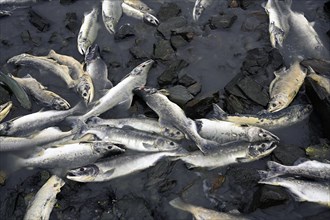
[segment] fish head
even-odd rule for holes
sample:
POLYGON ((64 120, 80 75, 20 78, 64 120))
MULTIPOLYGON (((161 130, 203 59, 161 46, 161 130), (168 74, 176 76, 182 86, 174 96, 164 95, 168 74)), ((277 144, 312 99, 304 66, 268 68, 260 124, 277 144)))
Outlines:
POLYGON ((179 144, 171 140, 167 140, 169 139, 159 137, 159 138, 156 139, 155 144, 156 146, 155 147, 160 149, 163 150, 175 150, 179 148, 179 144))
POLYGON ((279 95, 274 96, 269 103, 267 111, 270 112, 275 112, 279 111, 283 109, 287 106, 287 104, 289 101, 287 96, 281 94, 277 94, 279 95))
POLYGON ((78 50, 81 55, 85 55, 87 51, 88 48, 90 47, 91 43, 88 39, 82 37, 82 32, 80 32, 78 36, 78 50))
POLYGON ((67 110, 71 107, 69 103, 65 100, 62 98, 58 97, 54 97, 51 104, 51 107, 57 110, 67 110))
POLYGON ((92 82, 88 79, 86 77, 82 76, 79 81, 77 85, 76 84, 76 89, 77 91, 81 96, 86 104, 90 103, 93 100, 94 96, 94 88, 92 82))
POLYGON ((145 13, 143 17, 144 21, 145 21, 153 25, 157 26, 159 25, 159 21, 156 17, 151 14, 147 13, 145 13))
POLYGON ((85 62, 88 63, 89 63, 94 60, 98 58, 99 56, 100 58, 100 49, 98 45, 96 44, 94 45, 93 45, 87 48, 85 56, 85 62))
POLYGON ((202 0, 196 0, 195 5, 193 9, 193 20, 196 21, 197 21, 205 9, 202 4, 202 0))
POLYGON ((285 32, 280 28, 276 26, 274 22, 272 22, 269 24, 270 40, 273 48, 276 48, 277 43, 280 47, 283 47, 283 43, 285 38, 285 32))
POLYGON ((106 155, 110 153, 121 153, 125 152, 125 150, 121 148, 114 144, 108 142, 98 141, 94 141, 93 143, 92 141, 92 146, 95 153, 98 154, 102 155, 106 155))
POLYGON ((277 136, 270 132, 264 129, 257 127, 252 127, 252 126, 248 128, 247 136, 248 135, 249 142, 264 141, 279 141, 279 138, 277 136))
POLYGON ((247 153, 247 158, 251 161, 257 160, 266 156, 270 154, 277 146, 278 141, 267 141, 263 142, 258 142, 252 143, 248 146, 247 153))
POLYGON ((66 178, 74 181, 81 182, 92 182, 100 172, 99 168, 96 165, 92 164, 90 165, 88 165, 81 167, 69 170, 67 173, 66 178))
POLYGON ((140 64, 131 71, 129 75, 131 76, 135 76, 148 73, 148 72, 152 66, 154 62, 151 58, 150 60, 148 60, 140 64))
POLYGON ((166 137, 177 140, 180 140, 184 138, 185 136, 182 132, 176 129, 173 129, 169 127, 165 127, 163 131, 163 135, 166 137))

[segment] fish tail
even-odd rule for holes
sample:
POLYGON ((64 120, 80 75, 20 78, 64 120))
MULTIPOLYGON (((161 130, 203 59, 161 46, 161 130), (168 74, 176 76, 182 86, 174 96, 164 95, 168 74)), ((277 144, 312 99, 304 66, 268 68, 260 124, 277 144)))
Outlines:
POLYGON ((202 139, 201 143, 198 143, 197 146, 203 153, 203 154, 207 154, 211 152, 215 149, 219 147, 220 144, 216 142, 205 139, 202 139))
POLYGON ((268 161, 267 164, 268 167, 271 173, 273 173, 277 175, 281 175, 285 173, 286 171, 286 167, 276 162, 272 161, 268 161))
POLYGON ((8 172, 13 172, 17 171, 25 166, 25 159, 17 156, 13 154, 9 154, 7 159, 8 161, 9 164, 10 162, 10 167, 8 168, 8 172))
POLYGON ((181 198, 178 197, 174 199, 169 202, 170 205, 178 209, 190 212, 192 210, 193 206, 189 204, 188 204, 181 199, 181 198))

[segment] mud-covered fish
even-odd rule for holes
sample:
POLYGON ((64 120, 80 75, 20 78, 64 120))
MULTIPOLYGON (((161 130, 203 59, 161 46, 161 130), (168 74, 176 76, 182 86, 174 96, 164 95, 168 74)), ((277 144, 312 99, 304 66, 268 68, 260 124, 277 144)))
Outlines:
POLYGON ((141 20, 145 21, 153 25, 158 26, 159 24, 159 20, 153 15, 149 13, 143 12, 125 3, 122 3, 122 7, 123 13, 127 15, 128 16, 141 20))
POLYGON ((53 208, 57 200, 56 201, 56 196, 60 191, 61 188, 65 183, 62 179, 55 175, 52 175, 47 181, 39 190, 36 194, 33 199, 29 204, 27 208, 27 210, 24 217, 24 220, 32 220, 37 219, 48 220, 52 211, 53 208))
POLYGON ((196 0, 195 3, 193 10, 193 17, 194 21, 197 21, 205 9, 211 5, 213 1, 214 0, 196 0))
POLYGON ((29 74, 22 78, 14 77, 13 77, 35 100, 42 105, 46 106, 52 109, 59 110, 66 110, 70 108, 70 104, 63 98, 57 94, 51 91, 50 91, 34 78, 30 75, 29 74))
POLYGON ((177 129, 173 127, 165 127, 160 125, 156 119, 149 118, 145 117, 136 118, 132 118, 110 119, 102 119, 98 117, 91 117, 87 122, 90 127, 96 127, 102 125, 107 125, 112 127, 121 128, 131 128, 147 132, 154 134, 156 134, 172 139, 176 140, 180 140, 184 139, 184 134, 180 131, 177 129))
POLYGON ((36 112, 31 114, 26 115, 4 122, 0 124, 0 135, 11 136, 15 136, 22 135, 26 136, 34 132, 54 125, 64 120, 65 118, 81 111, 84 109, 81 102, 74 107, 70 109, 66 110, 52 110, 40 112, 36 112))
POLYGON ((174 152, 160 152, 156 153, 147 153, 149 154, 142 153, 130 155, 121 155, 117 157, 111 158, 107 158, 102 161, 98 162, 85 166, 74 169, 69 170, 65 178, 75 181, 80 182, 99 182, 108 181, 112 179, 131 174, 148 168, 153 166, 160 160, 166 157, 175 156, 180 155, 180 153, 174 152))
POLYGON ((42 149, 27 158, 14 157, 13 166, 18 168, 25 167, 54 168, 72 168, 86 165, 94 162, 98 159, 112 153, 124 152, 124 150, 117 146, 111 143, 107 142, 91 141, 93 142, 81 142, 68 144, 58 145, 53 146, 46 149, 42 149))
POLYGON ((133 129, 125 128, 120 129, 118 128, 107 126, 98 126, 100 127, 91 128, 82 133, 85 134, 93 134, 102 140, 118 144, 124 145, 128 149, 139 151, 151 152, 162 151, 171 151, 180 149, 181 146, 177 143, 170 139, 157 135, 137 130, 133 129))
POLYGON ((64 140, 71 139, 73 138, 75 133, 76 133, 76 130, 65 131, 61 131, 58 127, 50 127, 43 130, 37 132, 29 136, 25 137, 16 137, 4 136, 0 136, 0 152, 9 151, 25 150, 28 149, 36 147, 42 147, 47 144, 60 140, 64 140))
POLYGON ((92 80, 94 87, 94 99, 97 100, 103 96, 107 91, 113 87, 113 86, 112 82, 108 79, 108 69, 106 64, 102 59, 100 56, 100 50, 97 44, 93 45, 93 46, 89 47, 85 55, 86 71, 90 76, 92 80))
POLYGON ((93 100, 94 96, 94 87, 91 76, 86 72, 84 70, 82 65, 76 60, 72 57, 56 53, 54 50, 51 50, 48 55, 47 57, 55 60, 62 65, 66 65, 70 70, 70 74, 72 78, 76 81, 75 88, 78 93, 82 97, 86 104, 90 103, 93 100))
POLYGON ((189 169, 191 168, 200 167, 204 168, 213 169, 231 164, 238 163, 244 163, 254 161, 264 157, 270 154, 277 146, 277 142, 273 141, 269 141, 265 142, 256 142, 252 143, 246 142, 233 142, 222 145, 205 155, 199 151, 197 151, 178 157, 178 159, 184 161, 189 169))
POLYGON ((293 125, 305 119, 309 116, 312 111, 312 105, 296 105, 290 106, 280 111, 271 113, 267 112, 262 112, 254 115, 246 114, 237 114, 231 115, 222 110, 218 105, 214 104, 213 107, 214 112, 212 116, 220 120, 237 123, 242 124, 246 124, 259 127, 266 129, 277 129, 293 125))
POLYGON ((140 0, 123 0, 124 3, 140 11, 147 13, 154 14, 155 12, 154 10, 150 8, 150 7, 140 0))
POLYGON ((294 194, 295 196, 294 195, 295 200, 303 202, 304 201, 312 202, 317 203, 330 207, 330 186, 329 182, 317 182, 304 180, 300 180, 292 178, 291 178, 270 177, 272 178, 264 178, 259 181, 259 183, 264 184, 277 186, 281 186, 287 188, 290 192, 294 194))
POLYGON ((122 10, 121 3, 122 5, 122 0, 102 0, 102 16, 104 24, 106 28, 110 34, 114 34, 116 31, 116 27, 122 15, 122 10))
POLYGON ((197 128, 199 134, 204 138, 208 139, 213 140, 219 143, 223 143, 235 141, 246 141, 250 142, 263 141, 270 141, 274 140, 279 141, 279 138, 270 132, 261 128, 247 125, 242 125, 237 123, 229 122, 213 119, 214 120, 204 119, 197 119, 195 121, 197 128))
POLYGON ((289 20, 289 12, 292 2, 292 0, 279 1, 280 0, 268 0, 267 3, 263 3, 262 5, 264 8, 269 17, 269 27, 270 41, 273 48, 276 48, 278 44, 281 48, 283 46, 283 42, 285 39, 290 29, 289 23, 288 18, 289 20))
POLYGON ((212 149, 213 148, 217 148, 219 144, 217 142, 208 140, 203 138, 198 134, 196 125, 194 121, 186 116, 183 110, 176 104, 170 101, 161 91, 157 91, 156 89, 144 87, 141 87, 134 90, 137 94, 141 96, 150 108, 156 112, 159 117, 159 123, 163 126, 168 126, 176 128, 182 132, 189 138, 194 141, 198 148, 204 153, 212 149))
POLYGON ((298 61, 295 61, 290 67, 289 69, 282 68, 281 70, 274 72, 275 78, 271 83, 269 87, 270 101, 267 111, 271 112, 276 112, 281 110, 287 107, 291 103, 298 92, 300 88, 303 83, 306 76, 306 71, 302 69, 298 61))
POLYGON ((309 66, 308 68, 308 72, 307 77, 311 79, 321 88, 326 92, 329 97, 330 95, 330 78, 324 75, 315 74, 317 73, 309 66))
POLYGON ((298 160, 295 164, 294 166, 286 166, 273 161, 268 161, 267 164, 269 170, 267 173, 268 177, 272 177, 284 175, 295 175, 313 178, 324 179, 330 179, 330 164, 326 163, 319 162, 315 160, 298 160))
POLYGON ((24 89, 20 84, 11 77, 11 75, 4 74, 4 73, 0 71, 0 82, 2 82, 6 84, 11 90, 15 95, 15 96, 22 106, 23 107, 27 109, 31 109, 32 105, 30 100, 29 97, 24 89))
POLYGON ((40 71, 46 72, 48 74, 52 73, 53 74, 57 76, 63 80, 69 88, 73 88, 75 85, 75 81, 71 78, 69 69, 67 66, 61 65, 54 61, 45 57, 41 57, 35 56, 28 54, 23 54, 25 53, 18 55, 11 58, 6 62, 9 63, 13 63, 17 65, 27 66, 32 67, 39 70, 40 71))
POLYGON ((169 204, 174 207, 181 210, 189 212, 193 215, 194 219, 199 220, 247 220, 251 218, 245 217, 243 215, 220 212, 219 212, 190 204, 184 202, 181 198, 177 198, 170 201, 169 204))
POLYGON ((80 120, 85 121, 90 117, 99 115, 120 104, 123 108, 128 109, 131 105, 133 97, 133 89, 140 86, 144 86, 146 82, 149 70, 154 62, 153 60, 149 60, 142 63, 133 69, 122 81, 112 88, 101 98, 97 101, 95 103, 91 110, 87 112, 87 113, 80 117, 80 120))
POLYGON ((10 111, 12 107, 13 106, 11 101, 8 101, 8 102, 1 105, 0 106, 0 122, 7 116, 10 111))
POLYGON ((98 10, 97 8, 93 8, 92 12, 87 13, 87 11, 84 15, 84 18, 82 22, 81 28, 80 28, 77 40, 77 44, 78 50, 80 54, 84 55, 89 47, 93 44, 97 36, 98 31, 100 27, 98 23, 97 24, 98 10))

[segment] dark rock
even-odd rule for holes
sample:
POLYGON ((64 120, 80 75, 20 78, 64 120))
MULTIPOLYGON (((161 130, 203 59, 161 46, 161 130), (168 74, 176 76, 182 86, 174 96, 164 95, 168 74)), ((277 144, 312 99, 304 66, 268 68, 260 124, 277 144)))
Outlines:
POLYGON ((203 31, 199 27, 191 26, 185 26, 181 27, 172 29, 172 33, 175 35, 180 35, 186 40, 189 42, 190 41, 195 37, 193 36, 198 36, 202 35, 203 31))
POLYGON ((61 43, 63 40, 63 39, 57 32, 53 32, 50 37, 48 41, 48 43, 53 44, 57 43, 61 43))
POLYGON ((272 49, 270 53, 270 64, 272 68, 272 69, 276 70, 280 68, 283 64, 284 62, 283 58, 278 49, 272 49))
POLYGON ((300 63, 302 65, 307 68, 309 66, 311 66, 315 72, 324 75, 326 75, 330 76, 330 62, 325 60, 309 59, 311 60, 305 60, 300 63))
POLYGON ((257 31, 261 24, 261 21, 257 18, 254 16, 250 16, 246 18, 243 22, 241 28, 242 31, 247 32, 252 32, 257 31))
POLYGON ((171 59, 174 55, 175 52, 171 45, 170 41, 166 40, 161 40, 154 44, 154 56, 156 59, 167 60, 171 59))
POLYGON ((329 29, 326 33, 329 38, 330 38, 330 31, 329 29))
POLYGON ((161 6, 157 15, 157 18, 161 21, 165 21, 169 19, 170 18, 178 16, 181 12, 181 10, 177 4, 175 3, 166 3, 161 6))
POLYGON ((133 47, 129 49, 129 50, 131 54, 134 58, 139 59, 148 58, 149 56, 146 51, 141 48, 142 47, 137 46, 133 46, 133 47))
POLYGON ((80 28, 79 25, 78 20, 77 22, 77 17, 76 13, 74 13, 68 12, 70 13, 66 13, 66 17, 64 23, 65 23, 65 27, 69 30, 74 33, 76 33, 76 31, 80 28))
POLYGON ((238 86, 246 96, 256 103, 261 105, 265 107, 269 102, 269 98, 268 94, 262 86, 253 80, 249 77, 246 76, 237 83, 238 86))
POLYGON ((2 45, 3 45, 8 48, 9 47, 10 47, 14 44, 12 43, 8 40, 6 39, 2 39, 1 41, 2 45))
POLYGON ((240 7, 245 10, 251 5, 256 4, 257 4, 255 0, 240 0, 240 7))
POLYGON ((184 74, 179 80, 178 82, 179 84, 184 86, 187 87, 197 82, 195 81, 197 80, 195 80, 190 76, 186 74, 184 74))
POLYGON ((182 60, 175 60, 158 78, 158 84, 162 86, 162 85, 166 85, 176 83, 178 79, 178 74, 181 70, 189 65, 186 61, 182 60))
POLYGON ((183 26, 187 25, 187 21, 185 17, 180 16, 178 17, 172 17, 167 20, 167 21, 160 23, 160 24, 157 29, 164 37, 166 39, 170 39, 172 31, 177 28, 183 27, 183 26))
POLYGON ((171 190, 174 189, 177 184, 177 181, 175 180, 167 180, 161 183, 160 184, 158 192, 161 193, 163 193, 171 190))
POLYGON ((208 112, 212 110, 213 107, 212 106, 213 103, 217 103, 219 100, 219 92, 217 92, 207 95, 204 96, 200 98, 195 98, 187 103, 185 106, 185 111, 188 117, 195 118, 203 118, 208 112))
POLYGON ((182 106, 194 98, 184 86, 181 85, 177 85, 173 87, 167 89, 169 92, 169 99, 174 102, 180 106, 182 106))
POLYGON ((229 0, 228 3, 228 7, 232 8, 236 8, 240 6, 239 4, 239 0, 229 0))
POLYGON ((202 86, 200 82, 198 82, 192 85, 187 88, 190 93, 195 96, 199 93, 200 93, 200 92, 202 88, 202 86))
POLYGON ((286 165, 293 165, 295 161, 301 157, 304 157, 305 155, 305 151, 299 147, 298 146, 290 145, 279 145, 273 152, 271 157, 279 161, 280 161, 281 164, 286 165))
POLYGON ((121 216, 122 219, 137 219, 152 220, 154 219, 151 214, 151 211, 147 208, 144 200, 136 198, 126 198, 119 200, 116 204, 116 206, 118 210, 122 215, 121 216))
POLYGON ((30 18, 29 20, 32 25, 36 27, 39 31, 44 32, 48 31, 50 27, 50 25, 49 21, 48 21, 33 10, 31 9, 29 12, 30 18))
POLYGON ((247 99, 246 95, 243 93, 241 89, 237 86, 237 82, 238 82, 246 76, 242 73, 238 73, 224 88, 226 92, 237 97, 241 97, 242 98, 247 99))
POLYGON ((210 25, 211 29, 224 28, 230 28, 237 19, 237 16, 235 15, 226 14, 222 15, 212 16, 210 20, 210 25))
POLYGON ((257 207, 255 208, 259 208, 264 209, 273 206, 279 205, 283 203, 287 200, 289 199, 287 192, 282 188, 274 186, 272 186, 264 185, 266 186, 262 186, 256 194, 258 198, 254 198, 254 199, 258 200, 256 205, 257 207))
POLYGON ((184 46, 188 44, 188 43, 183 37, 179 35, 174 35, 176 36, 171 36, 170 42, 174 49, 177 49, 184 46))
POLYGON ((325 12, 330 16, 330 1, 328 1, 324 3, 324 7, 323 7, 325 12))
POLYGON ((134 27, 133 27, 129 24, 124 24, 124 26, 123 24, 115 34, 114 37, 115 40, 120 40, 133 36, 135 36, 135 32, 134 27))
POLYGON ((65 5, 66 5, 72 4, 76 1, 78 0, 60 0, 60 4, 65 5))
POLYGON ((24 43, 30 42, 31 41, 31 37, 29 32, 30 31, 26 30, 22 32, 21 33, 20 35, 23 42, 24 43))
POLYGON ((232 114, 239 113, 246 113, 246 109, 248 109, 250 103, 246 101, 243 101, 244 99, 239 98, 233 95, 229 95, 226 100, 226 104, 227 112, 232 114))

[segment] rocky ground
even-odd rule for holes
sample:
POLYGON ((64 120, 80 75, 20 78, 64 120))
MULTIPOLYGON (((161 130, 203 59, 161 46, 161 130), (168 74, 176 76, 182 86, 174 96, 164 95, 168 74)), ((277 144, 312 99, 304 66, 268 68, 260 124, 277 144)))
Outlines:
MULTIPOLYGON (((101 16, 99 20, 101 27, 96 42, 100 45, 102 56, 108 66, 110 79, 115 84, 134 67, 141 62, 151 58, 157 61, 149 76, 148 85, 169 90, 169 98, 183 108, 188 116, 194 119, 206 117, 212 111, 212 103, 219 103, 228 113, 255 113, 266 108, 269 101, 268 87, 274 77, 273 72, 286 64, 285 60, 279 51, 270 47, 268 29, 268 17, 261 5, 262 1, 243 0, 217 1, 203 14, 197 23, 192 21, 193 1, 148 0, 144 1, 155 10, 161 25, 155 27, 125 16, 120 21, 118 31, 115 36, 111 36, 103 26, 101 16)), ((57 196, 58 200, 51 215, 51 219, 191 219, 191 215, 173 208, 167 203, 172 199, 179 196, 191 203, 220 211, 236 210, 260 219, 330 219, 330 210, 316 204, 295 202, 292 196, 282 188, 278 187, 258 185, 259 176, 257 170, 266 169, 266 161, 274 160, 290 166, 300 157, 322 160, 330 160, 329 132, 330 116, 330 97, 324 98, 311 82, 307 81, 293 103, 313 103, 314 111, 309 119, 291 127, 272 131, 281 138, 281 143, 271 155, 259 161, 247 164, 230 166, 210 171, 197 169, 188 171, 182 162, 161 161, 156 166, 142 172, 103 183, 79 183, 67 180, 65 185, 57 196)), ((95 2, 87 0, 61 0, 59 1, 41 1, 27 8, 17 8, 10 16, 0 17, 0 65, 2 71, 13 71, 13 74, 21 76, 34 71, 30 69, 14 70, 6 64, 7 59, 15 55, 25 52, 37 55, 45 55, 52 49, 59 53, 70 55, 81 61, 83 60, 76 47, 77 34, 85 11, 90 11, 95 2)), ((21 170, 13 173, 0 172, 0 215, 5 219, 22 219, 28 203, 51 174, 46 170, 21 170)), ((329 24, 329 1, 296 1, 292 4, 296 10, 305 12, 307 18, 316 22, 316 28, 322 40, 329 42, 329 30, 325 30, 324 24, 329 24)), ((0 86, 0 104, 10 100, 14 101, 14 108, 7 119, 30 113, 22 109, 14 97, 6 87, 0 86)), ((152 117, 157 116, 139 98, 135 98, 129 114, 144 114, 152 117)), ((42 82, 52 90, 59 93, 73 105, 79 99, 75 94, 67 93, 63 94, 63 88, 56 86, 45 77, 42 82)), ((304 61, 306 65, 312 65, 315 70, 329 75, 329 63, 316 60, 304 61)), ((32 112, 41 108, 34 104, 32 112)), ((8 155, 2 154, 0 159, 5 160, 8 155)), ((0 163, 3 168, 11 164, 0 163)))

